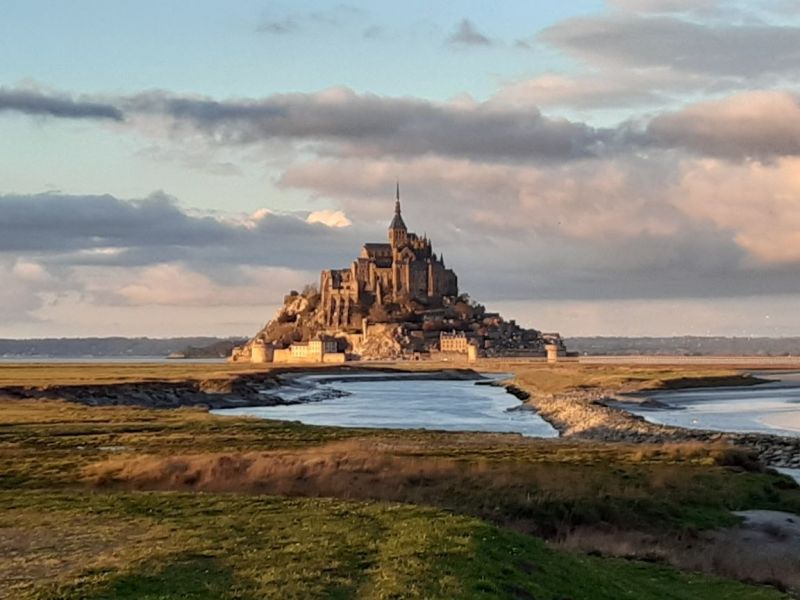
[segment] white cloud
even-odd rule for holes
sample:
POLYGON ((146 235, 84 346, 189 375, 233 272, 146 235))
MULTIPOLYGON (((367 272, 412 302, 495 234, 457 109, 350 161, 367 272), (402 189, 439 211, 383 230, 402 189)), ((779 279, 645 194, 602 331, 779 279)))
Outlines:
POLYGON ((306 221, 309 223, 320 223, 330 227, 337 228, 348 227, 352 225, 352 221, 348 218, 342 210, 335 210, 325 209, 312 212, 308 215, 306 221))
POLYGON ((43 283, 52 281, 52 278, 45 268, 40 264, 31 260, 19 259, 14 263, 11 273, 20 280, 33 283, 43 283))
POLYGON ((73 270, 73 278, 82 283, 85 293, 92 296, 100 303, 136 306, 180 306, 227 307, 232 310, 238 307, 268 304, 277 304, 290 289, 301 289, 305 284, 315 282, 318 274, 277 267, 235 267, 235 277, 230 281, 221 281, 177 263, 165 263, 139 268, 77 268, 73 270))

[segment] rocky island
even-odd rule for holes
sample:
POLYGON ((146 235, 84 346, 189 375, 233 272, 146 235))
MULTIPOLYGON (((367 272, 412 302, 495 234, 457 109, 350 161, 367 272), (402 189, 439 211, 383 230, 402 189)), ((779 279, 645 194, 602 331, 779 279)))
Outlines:
POLYGON ((398 184, 394 214, 388 229, 388 241, 383 243, 365 243, 359 255, 348 268, 321 271, 319 286, 309 285, 301 292, 293 291, 284 298, 284 303, 272 320, 244 345, 234 348, 231 357, 232 362, 342 362, 349 359, 422 359, 441 354, 457 354, 473 359, 479 356, 555 356, 566 353, 560 334, 527 329, 471 300, 468 294, 460 292, 456 272, 446 267, 443 255, 435 253, 430 239, 408 231, 402 216, 398 184))

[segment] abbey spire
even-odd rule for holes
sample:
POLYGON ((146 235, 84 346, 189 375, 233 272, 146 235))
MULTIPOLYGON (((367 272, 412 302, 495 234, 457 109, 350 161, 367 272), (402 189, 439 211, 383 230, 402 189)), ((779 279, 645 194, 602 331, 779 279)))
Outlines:
POLYGON ((397 183, 396 192, 395 213, 389 227, 389 241, 395 248, 405 243, 407 236, 407 228, 404 222, 401 214, 400 197, 399 180, 397 183))

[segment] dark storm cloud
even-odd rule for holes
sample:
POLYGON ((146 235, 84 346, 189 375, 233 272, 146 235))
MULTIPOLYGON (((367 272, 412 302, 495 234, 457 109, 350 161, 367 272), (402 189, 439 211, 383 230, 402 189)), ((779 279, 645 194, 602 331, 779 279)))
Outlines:
POLYGON ((600 66, 653 67, 667 67, 678 71, 710 75, 749 77, 770 74, 796 74, 800 69, 800 27, 758 23, 739 25, 703 23, 665 16, 653 17, 620 13, 568 19, 542 31, 537 38, 589 63, 600 66))
POLYGON ((34 115, 50 116, 71 119, 108 119, 116 121, 123 121, 123 114, 118 108, 110 104, 96 102, 84 100, 76 100, 67 96, 48 94, 36 91, 16 89, 0 88, 0 111, 11 111, 34 115))
POLYGON ((176 128, 189 127, 204 134, 217 143, 240 145, 276 140, 338 143, 345 146, 339 150, 378 155, 411 155, 434 154, 485 159, 527 159, 560 160, 595 156, 613 141, 614 132, 563 119, 548 119, 535 108, 511 109, 487 104, 451 105, 406 98, 390 98, 367 94, 359 95, 347 89, 335 89, 313 94, 277 95, 258 100, 226 101, 181 97, 159 92, 138 95, 124 102, 127 113, 170 117, 176 128))
POLYGON ((456 29, 447 39, 448 44, 454 46, 489 46, 493 43, 490 38, 478 31, 475 25, 469 19, 463 19, 459 24, 456 29))

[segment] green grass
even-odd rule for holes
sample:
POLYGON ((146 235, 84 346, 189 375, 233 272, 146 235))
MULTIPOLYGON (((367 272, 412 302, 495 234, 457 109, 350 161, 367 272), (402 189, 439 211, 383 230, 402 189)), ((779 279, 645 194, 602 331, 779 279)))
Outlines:
MULTIPOLYGON (((785 597, 777 591, 679 572, 666 567, 612 559, 575 555, 551 549, 535 538, 497 528, 475 518, 454 515, 430 508, 378 503, 357 503, 323 499, 292 499, 258 496, 157 493, 111 494, 68 492, 1 492, 0 497, 0 527, 22 527, 32 531, 45 524, 60 523, 63 528, 77 522, 86 533, 98 528, 98 539, 85 535, 78 563, 56 574, 49 583, 19 580, 6 587, 6 597, 43 600, 98 599, 195 599, 429 598, 637 599, 768 599, 785 597)), ((60 555, 58 543, 27 560, 25 570, 45 569, 60 555)), ((8 577, 13 564, 0 567, 0 577, 8 577)))

